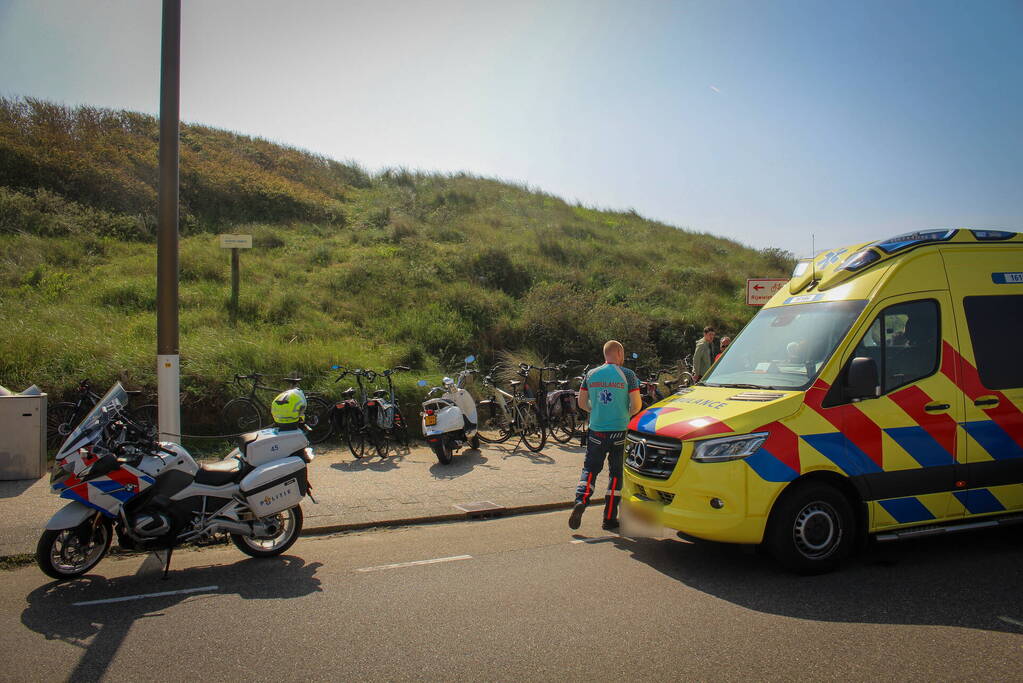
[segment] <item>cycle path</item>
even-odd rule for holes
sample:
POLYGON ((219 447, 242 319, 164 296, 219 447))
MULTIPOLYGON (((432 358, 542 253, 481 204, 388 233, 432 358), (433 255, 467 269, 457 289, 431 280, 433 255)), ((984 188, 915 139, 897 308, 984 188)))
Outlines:
MULTIPOLYGON (((362 527, 464 518, 468 514, 454 506, 488 501, 509 511, 570 506, 583 460, 583 448, 549 443, 541 453, 533 453, 520 446, 509 444, 483 444, 479 450, 462 450, 449 465, 440 465, 428 447, 418 446, 380 458, 375 456, 356 460, 347 450, 338 447, 316 448, 317 457, 310 467, 310 480, 317 505, 307 498, 302 504, 306 533, 322 533, 362 527)), ((0 557, 31 553, 48 518, 68 501, 50 493, 47 476, 35 481, 0 481, 0 557)))

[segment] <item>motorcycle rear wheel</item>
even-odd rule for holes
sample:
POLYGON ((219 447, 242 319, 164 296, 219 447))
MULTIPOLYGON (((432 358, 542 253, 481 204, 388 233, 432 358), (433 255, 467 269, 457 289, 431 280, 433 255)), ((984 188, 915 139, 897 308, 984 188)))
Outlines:
POLYGON ((280 521, 281 529, 277 535, 268 539, 259 539, 238 534, 231 534, 231 540, 240 551, 255 558, 265 558, 272 557, 282 554, 292 546, 298 538, 303 526, 303 514, 299 505, 280 512, 276 515, 280 521))
POLYGON ((45 530, 38 541, 36 552, 36 561, 41 570, 47 575, 59 581, 67 580, 79 577, 97 565, 108 552, 113 537, 111 523, 105 518, 100 519, 94 530, 89 527, 96 523, 94 515, 74 529, 45 530), (84 547, 79 536, 81 532, 92 534, 84 547))

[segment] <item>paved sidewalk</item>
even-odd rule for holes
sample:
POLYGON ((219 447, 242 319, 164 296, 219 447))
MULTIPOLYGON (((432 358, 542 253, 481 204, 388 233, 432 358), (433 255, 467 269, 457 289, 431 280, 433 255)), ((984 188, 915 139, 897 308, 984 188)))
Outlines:
MULTIPOLYGON (((583 448, 549 443, 540 454, 510 444, 483 445, 479 451, 463 450, 449 466, 440 465, 430 450, 422 446, 381 459, 376 456, 357 460, 344 448, 319 449, 309 472, 316 504, 307 499, 302 505, 306 532, 334 530, 433 518, 465 516, 457 504, 487 501, 508 508, 568 505, 572 501, 583 460, 583 448)), ((0 481, 0 557, 33 552, 40 534, 48 518, 67 502, 48 491, 48 476, 36 481, 0 481)))

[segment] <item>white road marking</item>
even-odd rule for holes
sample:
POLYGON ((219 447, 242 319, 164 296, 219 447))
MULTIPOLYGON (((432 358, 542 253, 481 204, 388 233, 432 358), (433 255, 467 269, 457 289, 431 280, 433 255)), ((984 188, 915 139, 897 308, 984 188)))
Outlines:
POLYGON ((1021 627, 1023 627, 1023 621, 1006 616, 998 616, 997 618, 1005 622, 1021 627))
POLYGON ((571 541, 570 543, 575 544, 585 544, 594 543, 612 540, 620 537, 616 536, 607 536, 603 537, 599 537, 582 539, 576 539, 571 541))
POLYGON ((72 603, 73 606, 83 606, 130 601, 158 597, 182 594, 187 594, 201 592, 210 592, 219 590, 219 586, 205 586, 178 590, 128 596, 124 596, 113 598, 72 603))
POLYGON ((472 559, 472 555, 461 555, 408 562, 361 568, 355 570, 358 572, 369 572, 393 569, 455 561, 472 559))

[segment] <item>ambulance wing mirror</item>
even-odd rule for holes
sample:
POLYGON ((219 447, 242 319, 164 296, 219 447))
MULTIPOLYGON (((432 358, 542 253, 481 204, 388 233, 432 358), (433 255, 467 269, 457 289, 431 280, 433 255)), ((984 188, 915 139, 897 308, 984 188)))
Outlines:
POLYGON ((874 398, 880 395, 880 381, 878 368, 876 363, 872 358, 864 357, 855 357, 850 363, 847 374, 846 389, 846 397, 852 400, 874 398))

